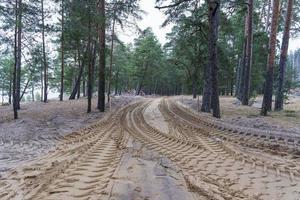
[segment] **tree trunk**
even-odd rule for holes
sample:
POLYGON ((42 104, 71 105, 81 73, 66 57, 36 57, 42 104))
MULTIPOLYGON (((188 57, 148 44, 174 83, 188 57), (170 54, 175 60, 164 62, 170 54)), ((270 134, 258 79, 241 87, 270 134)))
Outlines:
MULTIPOLYGON (((86 76, 85 78, 86 74, 86 71, 84 67, 84 70, 82 80, 82 93, 83 97, 86 97, 86 76)), ((91 58, 91 51, 89 51, 89 55, 91 58)), ((90 61, 89 59, 88 62, 90 61)))
POLYGON ((44 20, 45 22, 44 15, 44 0, 41 0, 42 17, 42 42, 43 56, 44 78, 44 97, 43 101, 46 103, 48 100, 47 96, 48 94, 48 69, 46 57, 45 42, 45 27, 44 20))
POLYGON ((31 91, 32 101, 34 102, 35 101, 34 90, 34 84, 32 82, 31 87, 32 87, 31 91))
POLYGON ((43 74, 43 66, 41 66, 40 72, 41 86, 41 95, 40 96, 41 100, 40 98, 41 102, 43 102, 43 93, 44 89, 43 85, 44 87, 43 74))
POLYGON ((192 80, 193 78, 192 83, 192 87, 193 99, 196 99, 197 95, 197 83, 196 85, 197 79, 196 81, 197 77, 196 72, 194 72, 193 76, 192 80))
POLYGON ((110 102, 111 86, 112 73, 113 57, 114 40, 115 22, 115 14, 114 12, 113 21, 112 27, 111 42, 110 57, 109 75, 108 80, 108 89, 107 94, 108 102, 110 102))
POLYGON ((243 55, 241 60, 240 77, 240 82, 238 94, 237 96, 240 101, 244 100, 243 99, 243 91, 245 87, 245 80, 244 82, 245 77, 246 59, 247 49, 247 45, 248 39, 247 41, 248 25, 247 27, 248 21, 248 17, 249 16, 245 15, 244 37, 243 50, 243 55))
POLYGON ((238 99, 239 89, 240 91, 241 74, 241 60, 239 57, 237 61, 236 71, 235 76, 236 74, 235 85, 235 95, 238 99))
POLYGON ((148 68, 148 63, 145 64, 145 65, 143 74, 140 80, 137 88, 136 95, 140 95, 141 90, 143 86, 144 80, 145 79, 148 68))
MULTIPOLYGON (((20 101, 21 101, 26 92, 27 89, 31 78, 29 78, 26 83, 24 88, 20 97, 20 101)), ((31 75, 32 77, 32 74, 31 75)))
POLYGON ((87 113, 90 113, 91 111, 92 97, 93 77, 93 65, 92 60, 93 58, 91 56, 92 52, 91 45, 91 16, 90 9, 89 11, 89 16, 88 27, 89 31, 88 40, 88 73, 88 104, 87 113))
POLYGON ((252 60, 253 32, 253 0, 248 0, 248 4, 247 23, 247 33, 246 37, 247 39, 246 46, 245 61, 244 76, 243 80, 244 82, 243 86, 244 86, 243 90, 242 99, 242 105, 247 105, 249 104, 250 86, 250 78, 251 74, 252 60))
POLYGON ((119 79, 119 67, 116 72, 115 81, 115 95, 119 94, 118 93, 118 89, 119 79))
MULTIPOLYGON (((80 86, 81 78, 83 73, 85 62, 85 55, 82 62, 80 62, 80 53, 78 53, 78 57, 79 69, 78 75, 73 89, 71 94, 69 98, 71 100, 75 99, 77 93, 77 98, 79 98, 78 95, 79 92, 80 94, 80 86)), ((87 54, 87 52, 84 53, 87 54)))
POLYGON ((273 85, 273 74, 275 62, 276 46, 276 40, 278 24, 279 14, 279 8, 280 0, 274 0, 273 10, 271 26, 271 32, 269 42, 269 50, 267 66, 267 71, 265 84, 263 100, 261 114, 264 116, 268 114, 266 113, 272 109, 272 105, 273 85))
POLYGON ((284 85, 284 80, 285 70, 286 66, 288 49, 289 43, 290 31, 292 15, 293 5, 293 1, 295 0, 288 0, 288 4, 287 9, 286 18, 282 42, 281 48, 280 61, 279 65, 279 69, 278 86, 275 101, 275 110, 277 110, 278 111, 283 109, 284 97, 284 93, 283 89, 284 85))
POLYGON ((219 26, 220 4, 220 0, 207 0, 208 5, 209 27, 209 33, 208 51, 208 55, 209 59, 207 68, 208 66, 209 70, 205 73, 208 73, 208 77, 205 78, 209 80, 206 80, 204 85, 205 87, 204 91, 205 91, 203 99, 203 102, 201 110, 205 112, 209 112, 210 111, 210 107, 212 107, 213 111, 213 117, 220 118, 219 98, 218 89, 218 82, 217 75, 218 71, 217 60, 217 48, 218 32, 219 26))
MULTIPOLYGON (((84 65, 83 65, 82 66, 82 72, 80 72, 80 75, 78 77, 77 82, 78 80, 77 93, 77 99, 81 98, 80 97, 81 91, 81 83, 82 77, 84 74, 84 65)), ((80 68, 79 71, 81 70, 80 68)), ((82 61, 82 65, 83 63, 82 61)))
POLYGON ((21 65, 22 47, 22 0, 19 0, 18 3, 18 20, 17 20, 18 25, 17 40, 17 86, 16 90, 17 104, 17 109, 20 109, 20 101, 21 83, 21 65))
POLYGON ((12 78, 13 70, 13 66, 10 66, 10 70, 9 85, 9 94, 8 92, 9 104, 13 103, 12 102, 12 97, 11 99, 12 95, 12 83, 13 81, 12 80, 13 76, 12 78))
POLYGON ((103 112, 105 111, 105 0, 99 0, 99 4, 98 11, 100 23, 99 24, 99 68, 98 87, 98 104, 97 106, 100 111, 103 112))
POLYGON ((268 9, 266 21, 265 28, 265 32, 268 33, 269 33, 269 24, 271 12, 271 9, 272 5, 271 7, 272 1, 273 0, 268 0, 268 9))
POLYGON ((61 80, 60 97, 60 101, 63 101, 64 91, 64 0, 62 0, 61 5, 62 12, 61 17, 62 17, 61 24, 62 31, 61 34, 61 80))
POLYGON ((17 54, 17 47, 18 47, 17 43, 18 27, 19 26, 17 22, 18 20, 19 11, 18 7, 18 0, 16 0, 15 3, 16 19, 15 26, 14 45, 14 60, 15 60, 13 72, 13 103, 14 119, 18 119, 18 114, 17 103, 19 100, 17 94, 17 67, 18 63, 17 54))

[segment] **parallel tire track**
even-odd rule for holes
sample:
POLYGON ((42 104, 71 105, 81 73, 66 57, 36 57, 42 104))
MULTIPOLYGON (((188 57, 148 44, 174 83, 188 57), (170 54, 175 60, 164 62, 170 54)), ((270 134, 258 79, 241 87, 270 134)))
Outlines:
POLYGON ((218 131, 211 128, 207 128, 200 123, 196 119, 191 120, 192 117, 183 108, 181 111, 175 103, 163 101, 159 108, 163 114, 171 123, 176 124, 181 127, 182 130, 189 133, 189 141, 201 145, 214 155, 216 155, 214 159, 209 159, 201 164, 205 166, 205 171, 213 176, 218 177, 218 175, 230 179, 236 177, 232 185, 233 188, 238 187, 243 187, 247 194, 248 193, 261 191, 261 197, 269 199, 291 199, 296 196, 300 198, 300 190, 297 189, 300 183, 299 175, 299 163, 295 162, 275 161, 268 159, 268 155, 258 158, 244 152, 241 147, 234 145, 230 145, 226 142, 221 141, 216 139, 214 132, 218 131), (215 160, 219 160, 216 158, 223 159, 223 163, 216 164, 215 160), (274 188, 281 188, 275 191, 274 188))
POLYGON ((126 139, 121 128, 119 123, 122 110, 105 120, 82 130, 69 135, 64 138, 58 146, 56 150, 29 165, 11 173, 5 180, 0 182, 0 199, 79 199, 93 199, 91 198, 101 199, 109 196, 110 184, 111 178, 120 161, 122 154, 121 150, 126 143, 126 139))

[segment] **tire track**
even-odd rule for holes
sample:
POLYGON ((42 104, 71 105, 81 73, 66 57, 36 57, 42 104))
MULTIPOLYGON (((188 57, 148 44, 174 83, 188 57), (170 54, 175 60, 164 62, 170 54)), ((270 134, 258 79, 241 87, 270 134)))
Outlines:
POLYGON ((219 181, 211 177, 205 176, 202 172, 202 166, 194 164, 200 162, 208 156, 207 151, 203 148, 201 146, 166 135, 158 131, 150 126, 145 122, 142 114, 147 104, 142 105, 144 106, 137 106, 127 114, 127 121, 129 121, 125 129, 136 139, 142 143, 148 148, 159 152, 166 156, 175 163, 182 169, 188 184, 193 191, 198 191, 200 195, 206 197, 210 199, 241 199, 248 197, 248 195, 246 195, 240 190, 233 190, 226 185, 219 181))
MULTIPOLYGON (((214 123, 213 120, 199 117, 171 101, 163 99, 159 106, 159 110, 171 128, 168 133, 162 132, 151 126, 144 117, 145 110, 152 104, 152 100, 136 102, 127 106, 97 123, 59 139, 60 142, 53 151, 29 164, 18 168, 0 181, 0 199, 47 199, 51 200, 64 199, 109 199, 114 178, 113 175, 118 167, 129 139, 132 138, 142 143, 145 148, 158 152, 171 160, 181 171, 190 190, 198 195, 199 199, 275 199, 295 199, 300 198, 299 162, 289 158, 281 159, 264 151, 257 152, 238 141, 247 133, 241 134, 232 127, 230 131, 225 127, 221 127, 219 122, 214 123), (222 135, 227 138, 224 142, 222 135)), ((269 138, 262 138, 252 135, 244 137, 251 144, 259 141, 263 142, 269 138)), ((287 145, 285 140, 280 142, 282 146, 287 145)))
POLYGON ((106 120, 102 121, 82 130, 66 136, 58 146, 56 150, 45 156, 22 168, 16 170, 6 177, 5 180, 0 182, 0 199, 90 199, 94 198, 99 199, 107 198, 109 195, 111 178, 120 161, 122 154, 121 148, 127 142, 119 123, 122 110, 106 120))
POLYGON ((235 145, 229 145, 228 142, 224 142, 217 139, 215 134, 213 134, 215 130, 211 128, 206 128, 197 124, 195 119, 190 121, 190 114, 175 108, 179 107, 175 103, 163 100, 160 109, 164 116, 167 117, 172 124, 181 124, 181 129, 186 132, 189 132, 189 141, 199 144, 218 157, 223 158, 224 162, 221 164, 217 164, 213 160, 215 159, 208 159, 208 161, 202 163, 205 167, 206 171, 214 177, 218 178, 218 175, 224 177, 230 177, 227 179, 233 179, 232 188, 240 187, 243 186, 246 193, 256 192, 261 191, 261 197, 268 199, 292 199, 296 196, 300 198, 300 190, 296 188, 298 187, 300 182, 299 177, 299 164, 291 161, 270 159, 270 155, 264 155, 259 157, 253 156, 252 150, 248 150, 246 154, 241 148, 235 145))

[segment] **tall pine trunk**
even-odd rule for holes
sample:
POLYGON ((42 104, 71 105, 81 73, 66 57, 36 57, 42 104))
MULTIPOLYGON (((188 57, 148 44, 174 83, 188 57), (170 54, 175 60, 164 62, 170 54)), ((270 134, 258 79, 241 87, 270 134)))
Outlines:
POLYGON ((62 14, 61 15, 62 19, 61 20, 61 78, 60 83, 61 81, 60 94, 60 101, 63 101, 64 91, 64 0, 62 0, 61 5, 61 10, 62 14))
POLYGON ((206 72, 206 80, 204 86, 204 90, 203 101, 201 110, 205 112, 209 112, 212 106, 213 112, 213 116, 217 118, 221 118, 220 117, 219 98, 217 72, 218 74, 217 57, 217 49, 218 31, 219 27, 220 5, 220 0, 207 0, 208 7, 209 27, 209 31, 208 52, 208 56, 209 60, 206 72))
POLYGON ((17 91, 17 67, 18 63, 17 54, 17 46, 18 48, 17 41, 18 43, 17 37, 19 28, 18 17, 19 13, 18 4, 19 3, 18 0, 16 0, 15 3, 15 27, 14 44, 14 61, 13 78, 13 103, 14 119, 17 119, 18 117, 18 113, 17 104, 18 100, 17 91))
POLYGON ((251 68, 252 64, 252 60, 253 32, 253 0, 248 0, 247 24, 247 30, 246 41, 247 39, 246 46, 245 60, 244 71, 244 76, 243 80, 244 82, 243 86, 244 86, 242 93, 242 103, 243 105, 247 105, 249 104, 250 86, 251 68))
MULTIPOLYGON (((76 94, 77 94, 77 98, 79 98, 78 92, 79 94, 80 92, 80 84, 83 73, 84 68, 86 59, 86 54, 88 54, 88 50, 86 50, 86 52, 84 54, 82 62, 80 62, 80 56, 81 58, 80 54, 81 55, 80 51, 78 51, 78 58, 79 70, 78 75, 75 82, 72 92, 69 98, 71 100, 75 99, 76 98, 76 94)), ((76 61, 75 62, 76 64, 76 61)))
POLYGON ((109 74, 108 81, 108 89, 107 94, 108 102, 110 102, 111 87, 112 73, 113 57, 114 41, 115 24, 115 14, 114 12, 112 27, 111 41, 110 58, 109 74))
POLYGON ((99 68, 98 87, 98 103, 97 108, 102 112, 106 111, 105 110, 105 0, 99 0, 99 4, 98 11, 100 23, 99 24, 99 68))
POLYGON ((283 109, 284 97, 284 93, 283 89, 284 85, 284 80, 285 70, 286 66, 288 49, 289 44, 290 30, 292 17, 293 5, 293 1, 295 0, 288 0, 288 4, 287 9, 286 18, 282 42, 281 49, 280 60, 279 67, 279 71, 278 84, 276 96, 275 101, 275 110, 277 110, 278 111, 283 109))
POLYGON ((13 80, 12 82, 13 76, 12 78, 13 74, 13 66, 10 66, 10 70, 9 81, 9 90, 8 95, 9 101, 8 99, 10 105, 12 102, 12 97, 11 99, 12 95, 12 84, 13 80))
POLYGON ((269 25, 271 12, 271 8, 272 0, 268 0, 268 10, 266 19, 265 30, 266 33, 269 33, 269 25))
POLYGON ((91 107, 92 101, 91 103, 92 98, 92 94, 93 76, 93 67, 92 58, 93 60, 91 53, 92 55, 91 42, 91 16, 90 9, 89 11, 89 15, 88 28, 89 32, 88 39, 88 72, 88 87, 87 91, 88 95, 88 105, 87 112, 90 113, 91 111, 91 107))
POLYGON ((244 82, 245 74, 246 61, 247 45, 247 41, 248 43, 247 36, 248 28, 247 24, 248 20, 248 16, 246 14, 245 16, 244 33, 244 39, 242 56, 240 70, 240 77, 238 94, 237 96, 240 101, 242 101, 243 97, 243 91, 245 87, 245 80, 244 82))
POLYGON ((195 71, 192 77, 193 77, 192 80, 192 87, 193 99, 196 99, 197 95, 197 82, 196 78, 197 80, 196 69, 195 71))
POLYGON ((42 17, 42 43, 43 55, 43 59, 44 75, 44 97, 43 101, 46 103, 48 100, 48 96, 47 98, 48 92, 48 69, 46 57, 45 40, 45 25, 44 20, 45 22, 44 11, 44 0, 41 0, 42 17))
POLYGON ((118 89, 119 79, 119 71, 120 71, 118 67, 117 69, 115 79, 115 95, 119 94, 118 93, 118 89))
POLYGON ((17 67, 16 71, 17 75, 17 81, 16 85, 17 85, 16 91, 17 109, 20 109, 20 103, 21 97, 20 99, 21 91, 21 65, 22 47, 22 0, 19 0, 18 3, 18 17, 17 24, 18 22, 17 40, 17 67))
POLYGON ((273 77, 275 61, 276 47, 276 39, 278 26, 279 12, 279 8, 280 0, 274 0, 273 6, 273 10, 271 26, 271 30, 269 42, 269 49, 267 67, 266 79, 265 83, 263 101, 262 106, 261 115, 266 116, 268 111, 271 111, 272 107, 273 84, 273 77))

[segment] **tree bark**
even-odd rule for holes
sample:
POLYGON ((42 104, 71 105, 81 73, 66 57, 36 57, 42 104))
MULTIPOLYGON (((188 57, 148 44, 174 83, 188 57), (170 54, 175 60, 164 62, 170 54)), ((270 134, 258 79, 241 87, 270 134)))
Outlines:
POLYGON ((12 78, 13 72, 13 66, 10 66, 10 70, 9 85, 9 94, 8 92, 9 104, 13 103, 12 102, 12 97, 11 99, 12 95, 12 84, 13 80, 12 82, 13 76, 12 78))
POLYGON ((286 65, 287 59, 288 47, 289 45, 290 31, 292 17, 293 7, 293 1, 295 0, 288 0, 288 4, 287 9, 286 18, 282 42, 281 48, 280 61, 279 65, 279 69, 278 86, 275 101, 275 110, 278 111, 283 109, 284 97, 284 93, 283 89, 284 85, 284 78, 286 65))
POLYGON ((89 18, 88 27, 89 31, 88 40, 88 50, 89 54, 88 59, 88 90, 87 88, 88 96, 88 104, 87 113, 90 113, 91 111, 92 97, 93 77, 93 65, 92 60, 93 58, 91 56, 92 52, 91 45, 91 22, 90 9, 89 12, 89 18))
POLYGON ((48 69, 46 57, 45 42, 45 25, 44 20, 45 22, 44 11, 44 0, 41 0, 42 17, 42 42, 43 56, 44 78, 44 97, 43 101, 46 103, 48 100, 47 96, 48 94, 48 69))
POLYGON ((263 100, 261 114, 264 116, 268 114, 266 113, 272 109, 272 105, 273 85, 273 77, 275 61, 276 47, 276 39, 278 26, 279 12, 279 8, 280 0, 274 0, 273 10, 271 26, 271 32, 269 42, 269 49, 267 67, 266 79, 265 84, 263 100))
POLYGON ((13 103, 14 119, 18 119, 18 114, 17 103, 19 100, 17 94, 17 64, 18 66, 17 52, 18 44, 17 46, 18 39, 17 41, 18 29, 18 16, 19 12, 18 5, 18 0, 16 0, 15 3, 15 12, 16 10, 15 26, 14 45, 14 60, 15 60, 13 72, 13 103))
POLYGON ((238 94, 237 96, 240 101, 242 101, 243 97, 243 91, 245 87, 245 80, 244 82, 245 77, 246 59, 247 49, 247 45, 248 39, 247 41, 248 25, 247 27, 248 21, 248 15, 249 14, 245 15, 244 37, 243 50, 243 55, 241 60, 240 77, 240 82, 238 94))
POLYGON ((243 80, 244 82, 243 86, 244 86, 242 93, 242 105, 247 105, 249 104, 250 86, 250 81, 252 62, 252 56, 253 36, 253 0, 248 0, 248 5, 247 3, 248 8, 247 17, 247 30, 246 41, 247 39, 246 46, 245 60, 244 71, 244 76, 243 80))
POLYGON ((111 86, 112 73, 113 57, 114 41, 115 24, 115 14, 114 12, 113 21, 112 28, 111 41, 110 58, 109 74, 108 81, 108 89, 107 94, 108 102, 110 102, 111 86))
POLYGON ((219 98, 218 89, 218 82, 217 75, 218 71, 217 60, 217 48, 218 32, 219 26, 220 4, 220 0, 207 0, 208 7, 209 25, 209 29, 208 54, 209 59, 208 63, 208 66, 206 66, 210 69, 205 73, 208 73, 208 79, 204 84, 206 93, 204 93, 203 102, 201 110, 205 112, 209 112, 210 111, 210 107, 212 107, 213 111, 213 117, 220 118, 219 98))
POLYGON ((265 28, 265 32, 268 33, 269 33, 269 24, 271 12, 271 9, 272 5, 271 7, 272 1, 273 0, 268 0, 268 9, 266 21, 265 28))
POLYGON ((32 100, 34 103, 35 99, 34 90, 34 86, 32 82, 31 87, 33 88, 31 90, 32 100))
POLYGON ((118 93, 119 78, 119 70, 120 72, 119 67, 116 72, 115 81, 115 95, 119 94, 118 93))
POLYGON ((97 108, 102 112, 106 111, 105 110, 105 0, 99 0, 99 4, 98 11, 100 23, 99 24, 99 68, 98 87, 98 103, 97 108))
POLYGON ((18 3, 18 20, 17 20, 18 25, 17 40, 17 86, 16 90, 17 104, 17 109, 20 109, 20 101, 21 83, 21 65, 22 47, 22 0, 19 0, 18 3))
POLYGON ((145 77, 146 77, 146 74, 148 70, 148 63, 144 63, 144 71, 142 76, 138 84, 137 88, 136 95, 140 95, 141 90, 143 86, 145 77))
MULTIPOLYGON (((85 59, 85 55, 82 62, 80 62, 80 53, 78 53, 78 57, 79 69, 78 75, 73 89, 71 94, 69 98, 71 100, 75 99, 77 93, 77 99, 78 97, 78 93, 80 93, 80 86, 81 78, 83 73, 86 57, 85 59)), ((87 52, 84 53, 87 54, 87 52)))
POLYGON ((196 72, 194 72, 192 80, 192 87, 193 99, 196 99, 197 95, 197 79, 196 81, 197 77, 196 72))
POLYGON ((61 79, 60 96, 60 101, 63 101, 64 91, 64 0, 62 0, 61 5, 62 12, 61 17, 62 17, 61 22, 61 26, 62 30, 61 35, 61 79))

